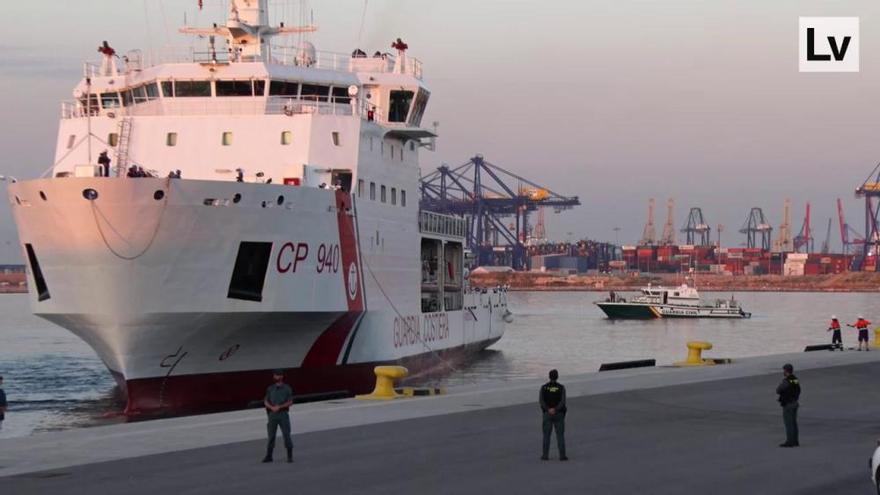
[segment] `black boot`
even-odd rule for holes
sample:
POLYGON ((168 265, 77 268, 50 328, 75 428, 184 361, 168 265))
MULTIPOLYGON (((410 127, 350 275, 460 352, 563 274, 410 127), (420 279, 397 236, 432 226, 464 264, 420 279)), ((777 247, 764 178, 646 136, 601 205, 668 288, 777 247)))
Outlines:
POLYGON ((272 450, 267 450, 267 452, 265 456, 262 461, 262 463, 269 463, 273 462, 273 454, 272 450))
POLYGON ((286 453, 287 451, 287 461, 288 463, 292 463, 293 461, 292 452, 292 448, 287 448, 286 453))

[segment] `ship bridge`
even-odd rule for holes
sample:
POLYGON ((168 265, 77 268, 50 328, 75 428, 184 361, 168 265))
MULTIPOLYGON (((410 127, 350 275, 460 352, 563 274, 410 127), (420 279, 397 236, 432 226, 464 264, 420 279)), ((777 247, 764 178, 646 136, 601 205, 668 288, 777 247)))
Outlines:
POLYGON ((416 150, 433 146, 434 131, 420 127, 431 92, 423 82, 422 62, 407 55, 408 46, 398 38, 389 48, 397 53, 379 51, 369 54, 357 48, 350 54, 319 51, 303 37, 290 44, 277 36, 312 32, 315 26, 268 26, 267 1, 231 0, 226 24, 204 28, 184 27, 180 32, 198 36, 202 46, 152 51, 131 50, 120 56, 106 41, 100 48, 102 62, 84 64, 83 77, 73 92, 74 100, 62 103, 60 128, 53 171, 55 176, 74 175, 78 166, 91 171, 98 151, 105 150, 113 157, 115 175, 122 175, 129 166, 137 165, 157 176, 181 169, 187 178, 234 181, 237 170, 249 170, 265 181, 305 180, 305 166, 317 169, 355 168, 362 147, 416 166, 416 150))

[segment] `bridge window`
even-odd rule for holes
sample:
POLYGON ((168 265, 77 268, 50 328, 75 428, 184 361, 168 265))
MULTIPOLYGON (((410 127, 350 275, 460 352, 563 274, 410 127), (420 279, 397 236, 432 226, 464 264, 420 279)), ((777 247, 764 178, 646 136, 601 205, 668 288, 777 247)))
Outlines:
POLYGON ((209 81, 174 81, 174 93, 175 97, 211 97, 211 85, 209 81))
POLYGON ((392 205, 396 205, 397 203, 397 189, 393 187, 391 189, 391 203, 392 205))
POLYGON ((167 98, 174 97, 174 86, 172 81, 161 81, 161 87, 163 96, 167 98))
POLYGON ((215 82, 216 96, 221 97, 253 96, 253 90, 251 80, 244 81, 226 80, 219 80, 215 82))
POLYGON ((382 203, 386 203, 387 199, 386 198, 386 186, 381 184, 380 200, 382 203))
POLYGON ((145 86, 138 86, 131 90, 134 103, 143 103, 148 101, 145 86))
POLYGON ((412 113, 409 119, 409 124, 416 127, 420 126, 421 121, 430 95, 430 92, 420 88, 414 104, 412 113))
POLYGON ((358 197, 362 197, 364 188, 364 182, 363 178, 358 180, 357 193, 358 197))
POLYGON ((348 87, 333 87, 332 90, 333 103, 348 104, 351 99, 348 93, 348 87))
POLYGON ((266 80, 254 80, 253 83, 254 96, 261 97, 265 96, 265 92, 266 80))
POLYGON ((166 146, 173 147, 177 145, 177 138, 178 136, 176 132, 169 132, 166 136, 166 146))
POLYGON ((299 93, 299 83, 284 81, 274 80, 270 81, 269 94, 271 96, 275 96, 298 97, 299 93))
POLYGON ((133 95, 131 90, 129 89, 130 90, 126 90, 121 93, 122 99, 122 103, 124 107, 129 107, 133 105, 134 104, 134 100, 133 95))
POLYGON ((330 89, 328 86, 324 86, 308 84, 302 84, 301 89, 301 98, 305 100, 327 102, 330 89))
POLYGON ((100 95, 101 105, 104 109, 109 109, 121 107, 118 93, 114 92, 112 93, 103 93, 100 95))
POLYGON ((225 146, 230 146, 232 143, 233 137, 233 133, 228 131, 222 133, 222 145, 225 146))
POLYGON ((400 193, 400 203, 402 207, 406 207, 406 192, 405 190, 401 190, 400 193))
POLYGON ((292 132, 290 131, 283 131, 281 134, 281 144, 284 145, 290 145, 292 142, 292 132))
POLYGON ((406 122, 407 117, 412 101, 414 95, 413 91, 399 90, 390 91, 389 122, 406 122))
POLYGON ((335 146, 340 146, 340 139, 339 132, 333 131, 331 137, 332 135, 332 141, 335 146))
POLYGON ((107 140, 108 144, 112 147, 116 147, 118 144, 118 134, 116 133, 109 133, 108 136, 107 140))
POLYGON ((376 198, 376 186, 375 182, 370 182, 370 200, 375 200, 376 198))
POLYGON ((150 100, 158 99, 160 96, 158 84, 156 82, 152 82, 145 85, 145 88, 147 99, 150 100))

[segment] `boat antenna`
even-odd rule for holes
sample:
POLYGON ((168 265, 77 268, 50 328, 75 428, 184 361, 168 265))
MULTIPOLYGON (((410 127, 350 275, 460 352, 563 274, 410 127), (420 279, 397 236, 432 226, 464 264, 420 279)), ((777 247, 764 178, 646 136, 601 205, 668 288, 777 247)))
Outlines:
POLYGON ((368 0, 364 0, 364 4, 360 26, 356 45, 356 48, 361 48, 362 39, 365 23, 365 19, 368 7, 368 0))
POLYGON ((88 136, 87 141, 87 146, 88 164, 92 165, 92 130, 91 125, 92 103, 91 77, 86 77, 86 101, 87 123, 87 132, 88 136))

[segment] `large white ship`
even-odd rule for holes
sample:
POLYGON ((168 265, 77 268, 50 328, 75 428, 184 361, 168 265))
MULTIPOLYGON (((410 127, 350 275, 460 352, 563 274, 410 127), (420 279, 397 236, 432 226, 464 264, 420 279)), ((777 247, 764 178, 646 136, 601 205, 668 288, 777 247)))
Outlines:
POLYGON ((419 152, 433 146, 434 132, 420 125, 430 94, 422 79, 422 67, 398 38, 391 53, 320 53, 299 34, 297 44, 275 43, 313 27, 270 27, 266 0, 231 0, 225 24, 181 30, 204 40, 205 49, 157 53, 134 51, 119 55, 105 42, 100 48, 102 63, 87 65, 71 102, 63 104, 54 165, 42 178, 9 184, 8 192, 28 268, 32 312, 71 331, 93 347, 127 395, 127 413, 242 407, 261 397, 273 368, 285 368, 297 394, 368 391, 374 382, 372 367, 378 363, 402 363, 415 371, 443 365, 443 360, 484 349, 502 337, 508 313, 504 289, 474 290, 464 280, 465 220, 419 209, 419 152))

